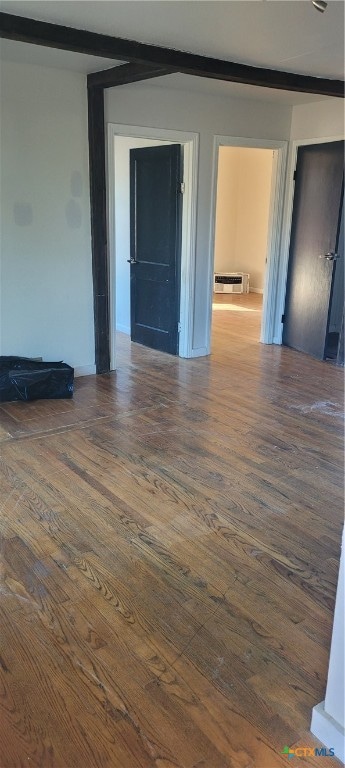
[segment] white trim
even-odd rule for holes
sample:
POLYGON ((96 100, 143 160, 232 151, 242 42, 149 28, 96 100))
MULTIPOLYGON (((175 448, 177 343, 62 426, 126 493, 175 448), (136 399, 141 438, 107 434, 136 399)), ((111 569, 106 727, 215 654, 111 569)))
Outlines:
POLYGON ((282 146, 273 152, 273 160, 270 208, 268 230, 268 237, 267 258, 264 282, 263 303, 263 310, 260 339, 261 343, 272 344, 275 336, 275 314, 277 298, 279 287, 279 269, 282 228, 284 205, 284 194, 285 178, 287 162, 287 142, 281 142, 282 146))
POLYGON ((115 168, 114 170, 115 157, 114 136, 108 126, 108 137, 106 167, 107 212, 108 248, 108 269, 109 291, 109 322, 110 326, 109 330, 110 352, 110 370, 116 370, 116 295, 115 282, 116 276, 115 241, 115 168))
POLYGON ((209 253, 209 281, 210 289, 207 310, 207 323, 208 333, 207 350, 210 351, 212 311, 213 278, 214 268, 215 227, 217 193, 219 146, 226 146, 271 149, 274 153, 272 174, 268 245, 267 252, 267 261, 265 273, 265 284, 263 292, 263 312, 260 341, 267 344, 274 343, 275 330, 274 325, 275 310, 278 287, 278 271, 283 214, 284 188, 288 142, 284 141, 215 135, 214 137, 211 206, 211 219, 209 253))
POLYGON ((249 292, 249 293, 260 294, 262 295, 264 291, 262 290, 264 289, 258 289, 250 287, 249 292))
POLYGON ((205 347, 202 347, 198 348, 193 348, 191 352, 190 357, 193 358, 202 357, 208 355, 209 353, 208 349, 205 347))
POLYGON ((116 325, 115 302, 115 218, 114 214, 115 200, 114 140, 116 136, 153 139, 178 143, 184 146, 184 173, 185 191, 183 197, 181 258, 180 321, 179 356, 184 357, 192 357, 192 347, 194 292, 196 228, 197 187, 198 169, 199 134, 175 130, 109 123, 108 131, 107 176, 108 202, 108 228, 109 248, 108 253, 110 292, 109 298, 110 306, 110 344, 111 370, 116 368, 115 331, 116 325))
POLYGON ((344 135, 336 135, 329 137, 308 138, 302 139, 297 139, 293 140, 292 144, 297 146, 304 145, 310 145, 322 143, 329 143, 339 141, 344 141, 344 135))
POLYGON ((121 332, 127 335, 130 335, 131 330, 130 327, 122 325, 123 324, 117 324, 116 327, 116 331, 121 332))
POLYGON ((335 755, 344 765, 345 759, 345 730, 337 721, 326 712, 325 707, 325 702, 324 701, 313 707, 310 731, 313 735, 323 744, 328 748, 333 747, 335 751, 335 755))
POLYGON ((179 356, 187 358, 192 356, 194 312, 195 270, 196 236, 197 206, 198 170, 199 134, 193 134, 193 138, 184 144, 184 173, 185 189, 183 197, 181 254, 180 323, 179 356))
POLYGON ((329 137, 310 139, 300 139, 292 141, 290 147, 286 179, 285 200, 282 228, 281 247, 281 254, 277 284, 278 285, 274 326, 275 329, 273 343, 282 344, 283 326, 281 322, 281 318, 284 312, 290 245, 291 229, 293 209, 294 191, 294 181, 293 177, 296 166, 298 148, 302 146, 327 143, 344 140, 344 136, 329 137))
POLYGON ((96 374, 96 366, 94 365, 90 365, 86 366, 78 366, 74 368, 74 377, 76 378, 96 374))

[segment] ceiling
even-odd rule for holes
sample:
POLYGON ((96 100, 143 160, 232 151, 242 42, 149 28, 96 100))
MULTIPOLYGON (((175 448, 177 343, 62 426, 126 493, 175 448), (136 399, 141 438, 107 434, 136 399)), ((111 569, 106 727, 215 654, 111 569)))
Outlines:
POLYGON ((119 61, 111 59, 56 49, 3 39, 0 42, 0 60, 5 61, 18 62, 24 64, 35 64, 41 66, 68 70, 78 72, 85 74, 109 68, 124 63, 119 61))
MULTIPOLYGON (((257 66, 329 78, 344 79, 344 1, 330 0, 324 15, 317 11, 309 0, 113 0, 58 0, 1 0, 1 10, 10 13, 164 46, 257 66)), ((44 48, 2 39, 0 43, 0 58, 57 67, 86 73, 114 66, 118 61, 44 48)), ((178 74, 150 81, 152 87, 187 88, 192 86, 194 90, 271 101, 281 101, 291 104, 321 100, 322 96, 314 96, 201 79, 178 74)), ((142 83, 130 87, 144 87, 142 83)))

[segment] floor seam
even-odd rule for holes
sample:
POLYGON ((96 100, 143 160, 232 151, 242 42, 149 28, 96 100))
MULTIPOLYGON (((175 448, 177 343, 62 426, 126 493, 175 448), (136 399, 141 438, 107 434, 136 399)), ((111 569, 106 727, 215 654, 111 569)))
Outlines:
POLYGON ((216 615, 216 614, 221 607, 221 605, 218 605, 212 614, 207 618, 205 622, 203 622, 197 630, 192 636, 189 640, 186 645, 178 655, 174 661, 172 662, 171 667, 174 668, 174 666, 177 662, 185 653, 185 652, 190 645, 200 632, 206 625, 207 623, 213 619, 216 615))

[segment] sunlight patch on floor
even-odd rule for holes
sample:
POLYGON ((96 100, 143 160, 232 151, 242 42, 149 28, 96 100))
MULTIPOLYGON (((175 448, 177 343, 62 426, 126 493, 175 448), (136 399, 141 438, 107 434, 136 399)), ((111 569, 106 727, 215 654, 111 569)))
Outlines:
POLYGON ((258 309, 254 309, 233 304, 217 303, 213 303, 212 305, 212 309, 215 310, 231 311, 250 312, 259 312, 262 310, 258 309))

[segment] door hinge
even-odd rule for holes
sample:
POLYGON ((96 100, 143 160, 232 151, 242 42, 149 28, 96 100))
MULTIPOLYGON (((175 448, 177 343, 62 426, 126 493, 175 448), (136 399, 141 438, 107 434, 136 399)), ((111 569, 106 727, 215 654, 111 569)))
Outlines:
POLYGON ((185 182, 180 182, 178 191, 182 194, 186 193, 185 192, 185 182))
POLYGON ((286 313, 282 314, 281 321, 281 323, 284 323, 286 318, 285 314, 286 313))
POLYGON ((181 324, 179 321, 177 324, 177 330, 179 334, 181 331, 181 324))
POLYGON ((296 181, 297 175, 297 170, 295 169, 293 176, 293 180, 296 181))

